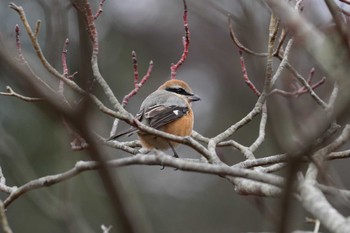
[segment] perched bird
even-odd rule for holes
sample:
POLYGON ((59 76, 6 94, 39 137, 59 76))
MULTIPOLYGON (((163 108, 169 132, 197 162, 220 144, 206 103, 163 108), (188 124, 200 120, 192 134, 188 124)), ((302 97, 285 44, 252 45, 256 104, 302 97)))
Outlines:
MULTIPOLYGON (((194 117, 190 102, 201 100, 198 96, 194 94, 189 86, 186 82, 177 79, 173 79, 166 82, 155 91, 145 98, 136 117, 139 121, 146 125, 164 132, 178 136, 189 136, 192 132, 194 121, 194 117)), ((143 147, 148 150, 153 149, 165 150, 170 148, 174 151, 174 156, 178 157, 174 148, 178 143, 150 134, 140 131, 136 128, 132 127, 133 128, 112 137, 108 140, 113 140, 124 135, 130 135, 136 132, 143 147)))

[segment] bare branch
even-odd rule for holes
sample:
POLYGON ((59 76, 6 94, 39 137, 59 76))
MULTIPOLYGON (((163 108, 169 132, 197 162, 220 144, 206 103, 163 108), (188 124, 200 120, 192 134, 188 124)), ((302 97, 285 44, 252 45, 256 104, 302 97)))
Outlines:
POLYGON ((284 51, 281 51, 283 47, 283 44, 286 38, 287 34, 287 30, 284 28, 283 27, 279 38, 278 45, 275 52, 274 51, 274 56, 277 56, 282 52, 284 51))
MULTIPOLYGON (((304 94, 309 92, 307 88, 304 86, 303 86, 298 89, 292 92, 290 92, 278 89, 273 89, 269 94, 269 95, 278 94, 285 97, 298 97, 304 94)), ((316 83, 311 85, 310 88, 313 90, 325 83, 326 78, 325 77, 321 77, 323 78, 316 83)))
POLYGON ((262 95, 261 94, 257 89, 255 86, 250 80, 248 75, 247 72, 244 59, 243 54, 241 48, 239 51, 240 56, 240 60, 243 76, 245 82, 252 91, 258 96, 262 95))
MULTIPOLYGON (((294 76, 307 90, 310 94, 313 99, 324 109, 327 107, 326 103, 315 93, 313 89, 305 79, 291 66, 287 64, 286 66, 287 68, 294 76)), ((322 84, 321 82, 320 86, 322 84)))
POLYGON ((273 84, 274 85, 277 80, 281 75, 286 66, 287 66, 288 62, 288 57, 291 50, 292 46, 294 42, 294 40, 292 39, 290 39, 287 44, 283 57, 283 58, 277 70, 273 76, 271 80, 271 88, 273 84))
POLYGON ((119 102, 115 96, 113 92, 101 74, 99 69, 98 62, 99 45, 98 40, 98 33, 95 25, 95 21, 90 4, 87 0, 83 0, 83 11, 87 27, 88 34, 92 44, 92 50, 91 63, 94 77, 97 81, 99 83, 110 102, 117 111, 123 114, 128 114, 119 102))
POLYGON ((146 81, 147 82, 151 74, 153 67, 153 61, 150 61, 149 66, 147 72, 141 80, 142 81, 138 82, 138 68, 137 59, 135 51, 132 52, 132 57, 134 72, 134 88, 130 93, 125 96, 124 97, 122 103, 124 107, 127 105, 130 99, 131 98, 138 93, 140 89, 143 85, 146 81))
POLYGON ((179 61, 175 64, 171 64, 170 71, 171 69, 171 79, 175 79, 176 77, 176 73, 179 67, 186 61, 188 53, 190 42, 190 33, 188 23, 188 18, 187 13, 188 13, 187 9, 187 5, 186 0, 183 0, 184 8, 183 21, 184 23, 185 35, 183 38, 183 52, 179 61))
POLYGON ((40 32, 41 25, 41 21, 39 20, 37 20, 34 32, 34 37, 37 38, 40 32))
POLYGON ((335 103, 336 99, 338 95, 339 88, 337 82, 335 82, 334 85, 333 90, 329 98, 328 104, 327 107, 328 111, 331 111, 332 110, 335 103))
POLYGON ((299 189, 301 197, 301 201, 305 209, 311 213, 318 219, 322 222, 322 225, 332 232, 343 233, 350 232, 350 224, 345 217, 340 214, 337 210, 332 207, 324 196, 321 191, 314 186, 314 181, 309 181, 311 180, 306 179, 299 184, 299 189))
POLYGON ((94 20, 96 20, 100 15, 103 11, 103 6, 105 2, 105 0, 100 0, 98 11, 96 13, 94 17, 94 20))
POLYGON ((4 175, 3 174, 1 166, 0 168, 0 191, 2 191, 2 192, 10 194, 11 193, 17 189, 17 187, 10 187, 6 185, 6 179, 4 175))
POLYGON ((236 36, 236 35, 233 28, 233 22, 229 14, 228 17, 228 21, 230 36, 234 44, 241 50, 242 50, 247 53, 253 55, 262 57, 266 57, 267 55, 267 53, 258 53, 251 50, 246 47, 240 43, 240 42, 236 36))
MULTIPOLYGON (((20 62, 24 64, 32 75, 36 78, 39 83, 53 93, 55 93, 55 91, 44 81, 38 76, 36 75, 31 67, 25 58, 23 54, 22 49, 20 37, 20 29, 17 23, 15 27, 16 39, 16 46, 18 55, 20 62)), ((40 25, 40 22, 39 24, 36 25, 40 25)), ((39 28, 39 26, 36 27, 39 28)))
POLYGON ((254 142, 249 148, 250 151, 253 152, 257 150, 258 148, 263 142, 265 138, 265 130, 268 116, 267 113, 266 103, 262 108, 262 112, 260 124, 259 129, 259 135, 257 139, 254 142))
MULTIPOLYGON (((174 158, 159 151, 156 151, 151 154, 139 154, 135 156, 107 161, 106 164, 109 167, 119 167, 139 164, 148 165, 167 166, 186 171, 192 171, 223 176, 229 176, 245 178, 260 182, 269 184, 273 186, 282 187, 284 182, 283 179, 278 176, 270 174, 265 174, 247 169, 244 169, 236 167, 229 167, 225 165, 215 165, 204 163, 192 162, 187 160, 174 158)), ((76 176, 82 172, 100 169, 101 167, 98 162, 86 161, 79 161, 73 168, 65 172, 54 175, 47 176, 32 180, 20 187, 10 194, 10 195, 4 202, 5 207, 8 207, 11 203, 24 194, 30 191, 59 183, 76 176)))
POLYGON ((13 232, 10 226, 9 225, 6 214, 5 215, 5 210, 3 202, 0 199, 0 219, 2 227, 3 232, 6 233, 11 233, 13 232))
POLYGON ((33 97, 29 97, 21 95, 13 91, 13 90, 10 86, 6 86, 7 92, 0 92, 0 95, 9 96, 13 96, 27 102, 43 102, 44 100, 40 98, 33 97))
MULTIPOLYGON (((129 119, 129 114, 121 106, 117 100, 114 96, 107 84, 103 79, 101 82, 105 87, 104 89, 106 94, 109 98, 111 102, 116 108, 119 112, 112 111, 108 108, 99 100, 93 95, 87 93, 82 89, 74 82, 68 79, 49 64, 42 52, 40 45, 34 35, 25 15, 23 8, 14 4, 15 3, 10 3, 10 7, 16 11, 19 15, 31 40, 33 48, 34 48, 37 55, 39 59, 45 68, 58 79, 63 81, 67 85, 71 88, 78 93, 82 95, 89 95, 92 100, 99 109, 103 112, 107 114, 116 118, 123 119, 129 119)), ((92 59, 93 68, 96 72, 97 76, 99 73, 97 63, 97 58, 95 55, 95 59, 92 59)), ((39 80, 42 84, 42 81, 39 77, 39 80)), ((49 86, 48 88, 54 92, 49 86)), ((100 75, 99 78, 103 78, 100 75)), ((38 78, 37 76, 34 77, 38 78)))
MULTIPOLYGON (((68 78, 68 74, 67 57, 66 59, 67 53, 67 47, 69 43, 69 39, 67 38, 65 41, 63 48, 61 58, 62 62, 63 76, 64 74, 65 78, 68 78)), ((61 96, 61 97, 65 99, 64 94, 64 83, 61 79, 59 82, 59 85, 58 92, 61 96)))

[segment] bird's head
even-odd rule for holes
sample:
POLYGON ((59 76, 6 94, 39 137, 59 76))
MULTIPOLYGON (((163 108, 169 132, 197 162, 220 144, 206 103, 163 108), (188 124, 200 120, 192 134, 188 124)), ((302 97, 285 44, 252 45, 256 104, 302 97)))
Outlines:
POLYGON ((200 97, 194 94, 192 90, 187 83, 181 80, 176 79, 172 79, 166 82, 157 89, 159 90, 163 90, 171 92, 176 94, 184 98, 189 102, 193 102, 201 100, 200 99, 200 97))

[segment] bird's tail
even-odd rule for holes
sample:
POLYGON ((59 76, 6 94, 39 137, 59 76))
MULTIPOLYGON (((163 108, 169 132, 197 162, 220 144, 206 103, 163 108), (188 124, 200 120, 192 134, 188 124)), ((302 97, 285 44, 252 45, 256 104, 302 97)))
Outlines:
POLYGON ((138 129, 133 127, 130 128, 115 135, 114 135, 107 139, 107 141, 115 140, 116 139, 120 137, 125 136, 125 135, 129 137, 130 136, 134 133, 138 131, 138 129))

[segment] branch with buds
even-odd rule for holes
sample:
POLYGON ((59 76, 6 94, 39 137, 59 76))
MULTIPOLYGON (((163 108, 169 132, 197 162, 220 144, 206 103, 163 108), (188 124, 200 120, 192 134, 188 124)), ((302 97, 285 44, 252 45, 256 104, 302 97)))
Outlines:
MULTIPOLYGON (((72 3, 83 17, 92 48, 91 64, 94 80, 99 85, 112 107, 110 108, 89 89, 82 88, 73 80, 76 72, 70 75, 67 60, 69 39, 64 40, 61 56, 62 72, 57 71, 47 60, 43 53, 38 39, 41 22, 37 21, 35 28, 31 27, 21 6, 10 3, 10 7, 17 12, 30 39, 33 48, 42 65, 59 83, 58 89, 51 86, 35 73, 27 61, 21 47, 20 28, 17 24, 15 30, 16 35, 15 40, 19 61, 24 67, 13 62, 5 52, 0 50, 0 64, 16 72, 16 76, 21 78, 38 98, 29 97, 19 94, 8 86, 6 92, 0 92, 4 96, 13 96, 27 102, 43 102, 62 117, 64 124, 72 138, 71 147, 76 150, 86 150, 92 161, 79 161, 67 171, 34 179, 16 187, 8 186, 1 171, 0 178, 0 191, 6 194, 3 207, 8 208, 14 201, 31 191, 64 182, 87 171, 95 170, 99 172, 117 217, 122 222, 121 227, 127 232, 137 232, 134 218, 128 214, 128 202, 118 188, 118 181, 110 172, 111 168, 136 165, 168 166, 179 170, 209 174, 225 178, 234 188, 237 193, 244 195, 281 197, 283 210, 278 227, 281 232, 286 232, 289 215, 290 200, 294 197, 329 230, 340 233, 331 222, 336 222, 345 232, 350 231, 345 217, 340 214, 334 214, 328 219, 327 211, 337 212, 335 208, 327 201, 325 194, 350 196, 349 191, 336 188, 331 182, 326 185, 317 181, 317 176, 323 176, 323 166, 326 161, 349 158, 350 150, 339 150, 349 139, 349 126, 340 127, 335 120, 344 110, 336 107, 336 100, 340 99, 348 106, 349 99, 342 85, 347 82, 348 71, 345 64, 336 69, 330 65, 340 61, 335 53, 326 58, 320 57, 319 50, 326 37, 301 17, 302 1, 296 1, 294 8, 282 1, 274 0, 266 0, 273 12, 270 19, 266 52, 258 53, 244 46, 233 29, 234 21, 229 16, 229 32, 234 45, 238 48, 241 67, 244 81, 257 97, 256 103, 246 115, 236 122, 231 122, 230 126, 212 137, 206 137, 194 131, 190 137, 175 136, 144 125, 125 109, 131 98, 139 93, 140 89, 150 78, 154 61, 150 61, 146 74, 139 80, 138 60, 135 51, 132 52, 133 78, 134 87, 120 102, 116 97, 114 92, 102 75, 98 64, 99 46, 98 32, 95 22, 101 16, 105 0, 100 1, 95 13, 87 0, 72 3), (274 128, 274 111, 279 110, 272 104, 276 94, 284 97, 297 97, 309 94, 321 110, 313 115, 303 124, 314 123, 320 126, 317 130, 301 130, 294 135, 302 144, 291 142, 290 146, 280 147, 284 150, 282 154, 262 156, 258 153, 266 139, 266 125, 271 124, 274 128), (156 150, 143 154, 139 141, 122 142, 117 140, 112 142, 95 132, 87 122, 87 114, 90 107, 97 108, 101 114, 115 118, 110 135, 114 135, 118 126, 118 121, 122 121, 147 133, 186 145, 199 154, 197 159, 175 158, 156 150), (290 60, 290 54, 294 46, 294 41, 301 41, 312 55, 319 61, 331 79, 336 80, 328 101, 323 100, 316 92, 320 86, 325 85, 325 77, 313 82, 315 69, 311 68, 307 79, 302 76, 290 60), (265 59, 266 65, 263 88, 254 85, 255 76, 249 78, 244 53, 265 59), (231 138, 238 130, 247 126, 259 117, 260 124, 256 131, 256 139, 247 145, 231 138), (233 165, 226 164, 218 154, 217 147, 231 147, 239 151, 243 160, 233 165), (288 72, 299 84, 291 91, 284 91, 276 86, 283 72, 288 72), (127 152, 130 156, 107 160, 101 146, 109 147, 127 152), (66 88, 75 93, 81 101, 78 108, 66 99, 66 88), (304 175, 300 168, 301 164, 307 164, 308 170, 304 175), (288 175, 271 174, 282 169, 288 175), (337 131, 342 131, 336 136, 332 137, 337 131)), ((183 18, 185 33, 183 40, 183 51, 179 61, 171 65, 171 79, 175 79, 178 69, 187 59, 190 42, 187 2, 184 0, 183 18)), ((339 33, 346 36, 343 27, 339 24, 339 33)))

